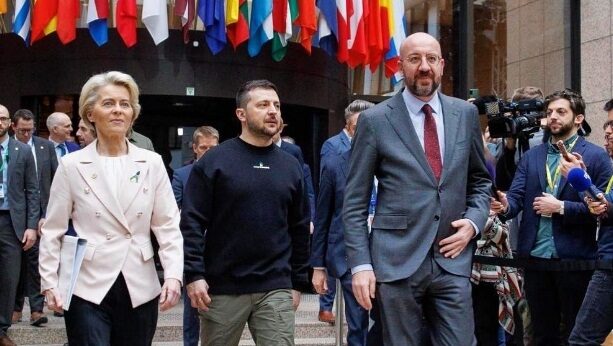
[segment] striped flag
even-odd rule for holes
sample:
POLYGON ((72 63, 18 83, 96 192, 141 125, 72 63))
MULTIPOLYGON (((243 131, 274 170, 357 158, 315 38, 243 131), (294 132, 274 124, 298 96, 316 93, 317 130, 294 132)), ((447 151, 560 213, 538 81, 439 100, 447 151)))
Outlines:
POLYGON ((209 48, 214 55, 218 54, 225 47, 227 42, 226 39, 225 12, 224 0, 199 0, 198 5, 198 15, 205 25, 205 39, 209 48))
POLYGON ((58 5, 62 10, 57 12, 57 30, 58 36, 60 40, 64 45, 72 41, 76 38, 76 22, 80 15, 80 0, 59 0, 58 5))
POLYGON ((189 42, 189 31, 192 24, 195 18, 195 0, 175 0, 174 14, 181 17, 182 27, 184 40, 184 44, 189 42))
POLYGON ((402 73, 399 70, 399 60, 400 46, 402 42, 406 37, 406 34, 404 24, 405 9, 403 1, 392 1, 390 6, 388 7, 388 11, 390 38, 389 49, 385 56, 385 74, 387 78, 392 77, 392 81, 394 84, 403 79, 402 73))
POLYGON ((166 0, 144 0, 142 12, 142 21, 152 37, 155 44, 157 45, 169 37, 168 24, 167 4, 166 0))
POLYGON ((349 28, 348 16, 353 12, 352 7, 352 0, 336 0, 337 14, 337 24, 338 30, 337 41, 338 45, 337 52, 337 57, 338 61, 342 63, 347 62, 349 53, 348 52, 349 28))
POLYGON ((30 13, 31 5, 29 0, 16 0, 15 5, 15 11, 13 21, 13 32, 22 38, 27 46, 30 41, 30 13))
POLYGON ((318 32, 319 46, 331 56, 336 55, 338 43, 337 39, 338 35, 337 10, 336 6, 332 1, 326 0, 318 0, 317 5, 320 11, 318 22, 318 32))
POLYGON ((349 53, 347 62, 349 66, 353 68, 366 62, 368 55, 368 51, 365 30, 365 19, 368 15, 369 11, 367 0, 353 0, 353 13, 350 14, 349 19, 349 24, 350 34, 348 42, 348 47, 349 53))
POLYGON ((136 27, 137 21, 137 8, 135 0, 117 0, 116 16, 117 30, 125 45, 129 48, 135 45, 137 41, 136 27))
POLYGON ((249 39, 249 28, 247 20, 248 16, 248 7, 247 0, 228 0, 228 5, 226 13, 227 36, 232 45, 235 50, 242 43, 249 39), (238 9, 236 19, 234 22, 234 8, 238 9))
POLYGON ((87 15, 87 21, 89 29, 90 35, 94 41, 98 46, 102 46, 108 42, 108 31, 107 20, 109 13, 109 5, 107 0, 90 0, 89 3, 87 15))
POLYGON ((32 17, 31 26, 32 30, 31 35, 31 43, 33 43, 56 30, 57 24, 57 20, 58 0, 35 0, 32 12, 32 17))
POLYGON ((253 0, 252 4, 252 8, 250 28, 250 38, 248 44, 248 52, 251 57, 257 56, 260 52, 263 45, 267 42, 272 39, 273 35, 272 10, 272 0, 253 0))
POLYGON ((274 34, 272 44, 272 59, 278 62, 286 56, 288 40, 292 37, 292 19, 290 15, 290 3, 286 0, 273 0, 273 8, 272 13, 274 34))

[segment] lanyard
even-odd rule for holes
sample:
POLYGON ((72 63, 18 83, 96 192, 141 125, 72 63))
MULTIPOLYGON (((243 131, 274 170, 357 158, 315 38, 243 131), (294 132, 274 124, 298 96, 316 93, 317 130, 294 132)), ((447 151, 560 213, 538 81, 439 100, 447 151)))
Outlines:
POLYGON ((613 185, 613 176, 612 176, 609 181, 606 188, 605 193, 605 194, 609 194, 609 192, 610 192, 613 185))
POLYGON ((2 158, 0 161, 0 173, 4 171, 4 162, 6 162, 8 166, 9 160, 9 152, 8 145, 6 149, 3 149, 4 153, 2 156, 2 158))
MULTIPOLYGON (((545 165, 547 182, 552 194, 555 194, 555 189, 557 186, 553 184, 555 183, 556 185, 559 180, 560 176, 560 166, 558 165, 553 176, 553 180, 552 181, 552 176, 549 167, 548 163, 546 161, 545 165)), ((567 149, 570 152, 576 143, 579 137, 577 136, 573 142, 571 143, 567 149)))
POLYGON ((554 188, 557 187, 553 184, 557 182, 558 182, 560 174, 560 169, 559 165, 556 169, 552 181, 551 173, 547 164, 546 165, 546 172, 547 182, 552 194, 556 193, 555 192, 554 188))

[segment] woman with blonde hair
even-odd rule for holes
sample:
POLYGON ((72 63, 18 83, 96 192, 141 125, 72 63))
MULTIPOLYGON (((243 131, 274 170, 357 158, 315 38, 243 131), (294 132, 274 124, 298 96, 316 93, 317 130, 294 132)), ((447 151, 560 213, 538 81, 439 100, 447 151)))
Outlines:
POLYGON ((132 77, 120 72, 112 71, 92 76, 83 86, 79 102, 79 114, 86 125, 93 125, 98 138, 87 147, 63 157, 54 178, 40 245, 40 261, 41 285, 50 309, 61 311, 66 298, 58 289, 61 243, 70 218, 79 237, 87 240, 84 258, 77 279, 69 309, 64 312, 69 345, 150 345, 156 329, 159 297, 159 308, 163 311, 175 305, 179 300, 183 270, 183 241, 179 228, 179 214, 161 157, 153 152, 138 148, 127 141, 126 136, 140 112, 138 87, 132 77), (154 263, 151 232, 160 244, 159 255, 164 268, 164 283, 161 288, 154 263))

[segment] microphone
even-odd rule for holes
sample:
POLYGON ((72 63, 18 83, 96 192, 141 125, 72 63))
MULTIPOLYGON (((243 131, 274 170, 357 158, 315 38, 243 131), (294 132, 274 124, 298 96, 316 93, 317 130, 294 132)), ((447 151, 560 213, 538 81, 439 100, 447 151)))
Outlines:
POLYGON ((600 200, 604 198, 604 194, 595 186, 593 185, 590 177, 587 172, 580 168, 573 168, 569 171, 567 179, 570 184, 573 188, 579 192, 584 192, 588 194, 592 199, 596 200, 600 200))

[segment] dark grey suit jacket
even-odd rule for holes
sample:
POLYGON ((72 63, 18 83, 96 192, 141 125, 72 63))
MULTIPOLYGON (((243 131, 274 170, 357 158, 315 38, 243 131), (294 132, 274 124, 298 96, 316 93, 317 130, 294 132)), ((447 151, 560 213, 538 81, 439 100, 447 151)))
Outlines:
POLYGON ((450 222, 462 218, 469 218, 482 231, 488 216, 490 181, 483 154, 483 144, 476 107, 462 100, 439 94, 443 112, 445 139, 445 150, 442 175, 439 184, 435 179, 412 123, 405 103, 400 92, 388 100, 362 113, 358 121, 357 131, 354 139, 344 202, 343 217, 345 228, 345 239, 349 268, 364 264, 372 264, 378 282, 389 282, 409 277, 417 270, 431 249, 438 264, 451 273, 463 276, 470 276, 474 241, 456 259, 447 259, 440 255, 438 241, 455 233, 450 222), (374 174, 379 179, 376 211, 370 236, 367 227, 368 209, 372 188, 374 174))
POLYGON ((58 165, 57 157, 53 143, 41 137, 33 136, 33 144, 35 148, 37 173, 40 195, 40 217, 44 219, 49 198, 50 189, 53 178, 58 165))
POLYGON ((9 144, 7 181, 8 187, 7 195, 10 211, 10 215, 15 232, 20 242, 23 238, 25 229, 37 229, 40 212, 40 205, 38 187, 38 182, 34 160, 30 147, 10 137, 9 144))

